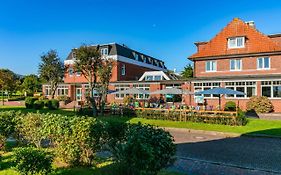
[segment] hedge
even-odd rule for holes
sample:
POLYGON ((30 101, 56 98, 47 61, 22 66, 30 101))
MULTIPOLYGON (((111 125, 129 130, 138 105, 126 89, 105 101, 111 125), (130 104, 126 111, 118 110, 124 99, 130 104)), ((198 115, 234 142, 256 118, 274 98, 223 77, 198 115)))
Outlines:
POLYGON ((185 112, 177 111, 169 110, 171 111, 162 110, 164 111, 158 110, 136 110, 135 114, 136 114, 137 117, 151 119, 167 120, 178 121, 187 121, 198 122, 215 124, 232 125, 246 125, 247 121, 245 115, 242 111, 238 112, 238 116, 223 114, 202 114, 191 112, 185 112))

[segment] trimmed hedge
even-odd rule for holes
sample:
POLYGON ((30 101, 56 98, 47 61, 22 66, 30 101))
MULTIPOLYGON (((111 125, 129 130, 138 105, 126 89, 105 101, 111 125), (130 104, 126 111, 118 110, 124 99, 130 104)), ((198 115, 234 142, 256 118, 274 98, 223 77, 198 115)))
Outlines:
POLYGON ((55 110, 59 108, 59 101, 55 99, 51 99, 53 100, 49 100, 47 101, 47 105, 48 109, 53 110, 55 110))
POLYGON ((39 99, 38 98, 32 97, 26 97, 25 100, 25 105, 27 109, 32 109, 35 101, 39 99))
POLYGON ((200 114, 192 112, 181 113, 180 111, 176 111, 170 110, 170 111, 150 110, 146 110, 140 111, 142 110, 136 110, 136 116, 141 118, 154 119, 166 120, 179 121, 185 121, 198 122, 215 124, 232 125, 246 125, 247 121, 247 120, 244 113, 240 111, 237 116, 233 116, 224 114, 217 115, 209 114, 200 114))
POLYGON ((227 101, 224 108, 225 111, 236 111, 236 103, 233 101, 227 101))
POLYGON ((39 109, 43 109, 44 107, 44 101, 38 100, 36 100, 33 105, 33 108, 39 110, 39 109))

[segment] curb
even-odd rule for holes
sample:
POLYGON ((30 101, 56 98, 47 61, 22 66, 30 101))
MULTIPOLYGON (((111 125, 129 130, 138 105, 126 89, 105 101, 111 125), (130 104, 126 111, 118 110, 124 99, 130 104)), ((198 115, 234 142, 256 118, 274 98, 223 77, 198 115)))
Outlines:
POLYGON ((192 129, 182 128, 162 127, 159 128, 163 128, 165 130, 169 131, 169 130, 185 132, 189 133, 202 134, 214 135, 221 136, 228 138, 239 137, 255 137, 268 138, 281 139, 281 136, 270 135, 262 134, 253 134, 249 133, 243 134, 234 133, 226 132, 213 131, 201 130, 192 129))
POLYGON ((243 135, 241 134, 234 133, 224 132, 212 131, 200 130, 190 129, 184 128, 180 128, 164 127, 160 127, 163 128, 165 130, 170 131, 168 130, 178 131, 190 133, 201 134, 216 135, 222 136, 225 137, 239 137, 243 135))

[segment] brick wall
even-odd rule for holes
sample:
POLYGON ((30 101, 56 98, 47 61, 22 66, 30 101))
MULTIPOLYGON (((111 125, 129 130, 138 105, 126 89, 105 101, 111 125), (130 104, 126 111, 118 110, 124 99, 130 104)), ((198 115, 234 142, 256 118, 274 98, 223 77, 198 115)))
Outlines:
POLYGON ((217 59, 217 71, 215 72, 206 72, 205 68, 206 62, 205 60, 199 61, 194 61, 195 67, 194 77, 208 77, 221 76, 250 75, 271 74, 281 73, 281 63, 280 58, 281 60, 281 55, 276 55, 278 56, 270 56, 270 64, 271 68, 268 70, 257 70, 257 58, 259 57, 249 57, 241 58, 242 62, 242 70, 240 71, 230 71, 230 60, 232 59, 217 59))

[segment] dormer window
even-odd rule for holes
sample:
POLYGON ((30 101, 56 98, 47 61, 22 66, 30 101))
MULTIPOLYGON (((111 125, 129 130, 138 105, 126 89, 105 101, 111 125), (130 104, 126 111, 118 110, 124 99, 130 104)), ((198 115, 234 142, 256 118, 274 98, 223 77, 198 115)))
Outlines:
POLYGON ((73 50, 72 54, 72 58, 75 59, 76 59, 76 54, 73 50))
POLYGON ((139 56, 137 53, 134 53, 134 59, 137 60, 138 60, 139 56))
POLYGON ((108 48, 102 48, 101 51, 101 55, 108 55, 108 48))
POLYGON ((228 38, 228 47, 229 49, 238 48, 244 48, 245 46, 245 37, 231 37, 233 38, 228 38))

